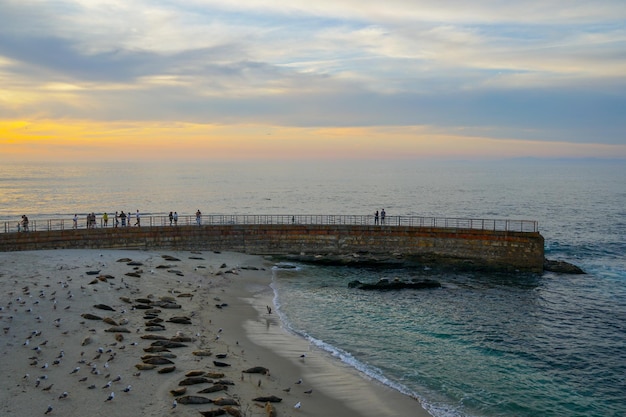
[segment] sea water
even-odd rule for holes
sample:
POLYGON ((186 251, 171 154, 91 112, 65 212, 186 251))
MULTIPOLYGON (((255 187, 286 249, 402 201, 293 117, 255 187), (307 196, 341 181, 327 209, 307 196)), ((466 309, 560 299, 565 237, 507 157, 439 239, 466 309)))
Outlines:
POLYGON ((546 242, 546 257, 575 263, 588 273, 584 275, 465 272, 447 270, 426 264, 403 268, 378 268, 324 267, 297 263, 297 269, 275 269, 272 284, 281 316, 290 330, 333 354, 340 360, 402 392, 419 397, 433 416, 626 416, 626 165, 621 161, 559 161, 520 160, 501 162, 428 162, 406 161, 268 162, 185 164, 6 164, 0 167, 0 221, 17 221, 23 213, 32 219, 72 217, 74 213, 129 211, 139 210, 147 215, 163 215, 171 211, 192 215, 198 208, 205 214, 370 214, 384 207, 388 215, 399 215, 537 220, 546 242), (348 287, 348 282, 356 279, 366 282, 397 277, 401 279, 424 278, 439 280, 443 288, 415 291, 366 292, 348 287))

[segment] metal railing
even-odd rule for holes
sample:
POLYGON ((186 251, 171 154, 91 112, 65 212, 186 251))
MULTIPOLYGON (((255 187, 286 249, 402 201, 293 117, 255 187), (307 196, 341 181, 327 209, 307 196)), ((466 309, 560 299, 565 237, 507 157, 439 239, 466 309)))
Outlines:
MULTIPOLYGON (((194 215, 179 215, 177 222, 170 220, 168 215, 140 216, 140 227, 207 225, 265 225, 269 224, 282 225, 294 224, 301 225, 372 225, 384 227, 404 226, 409 227, 427 227, 520 232, 538 233, 538 222, 530 220, 514 220, 480 219, 433 217, 401 216, 389 216, 376 222, 373 215, 215 215, 201 215, 199 219, 194 215)), ((106 223, 99 215, 96 222, 88 227, 84 216, 75 226, 72 218, 54 219, 30 220, 27 229, 19 222, 4 222, 1 229, 0 233, 8 233, 32 231, 46 231, 97 228, 136 227, 136 218, 127 218, 124 226, 111 215, 106 223)))

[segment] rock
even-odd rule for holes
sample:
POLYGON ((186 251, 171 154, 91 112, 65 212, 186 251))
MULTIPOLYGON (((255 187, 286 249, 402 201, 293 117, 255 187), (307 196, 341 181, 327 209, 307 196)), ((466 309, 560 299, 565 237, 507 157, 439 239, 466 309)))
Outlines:
POLYGON ((441 284, 437 281, 431 280, 415 281, 407 282, 398 280, 390 281, 387 279, 382 279, 375 283, 363 283, 357 280, 352 281, 348 284, 349 288, 356 288, 364 290, 382 290, 380 291, 389 290, 412 289, 421 289, 440 288, 441 284))
POLYGON ((543 267, 545 271, 560 273, 569 274, 587 274, 582 269, 577 266, 567 262, 563 261, 550 260, 545 257, 543 267))

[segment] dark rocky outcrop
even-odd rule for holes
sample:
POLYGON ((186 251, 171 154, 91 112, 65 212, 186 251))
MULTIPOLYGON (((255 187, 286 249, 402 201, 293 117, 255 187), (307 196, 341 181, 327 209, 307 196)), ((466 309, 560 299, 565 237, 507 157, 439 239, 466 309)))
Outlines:
POLYGON ((390 290, 413 289, 421 289, 440 288, 441 284, 437 281, 431 280, 411 281, 409 282, 397 280, 391 281, 387 279, 382 279, 375 283, 363 283, 357 280, 352 281, 348 284, 349 288, 356 288, 364 290, 376 290, 381 291, 390 290))
POLYGON ((543 267, 545 271, 568 274, 587 274, 581 268, 573 264, 564 261, 550 260, 546 258, 544 260, 544 267, 543 267))

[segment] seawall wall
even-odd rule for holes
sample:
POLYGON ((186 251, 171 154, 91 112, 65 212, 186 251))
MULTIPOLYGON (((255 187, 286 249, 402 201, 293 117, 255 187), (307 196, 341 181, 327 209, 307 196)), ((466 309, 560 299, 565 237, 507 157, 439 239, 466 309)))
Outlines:
POLYGON ((432 262, 464 264, 491 269, 515 270, 537 272, 543 271, 544 251, 544 240, 540 233, 425 227, 349 225, 255 225, 164 226, 59 230, 0 234, 0 251, 12 251, 79 248, 112 248, 190 250, 208 250, 233 251, 261 255, 339 255, 364 254, 381 258, 403 258, 424 259, 432 262))

